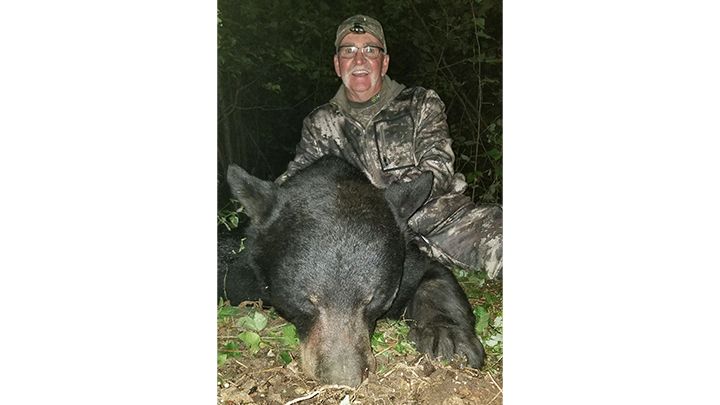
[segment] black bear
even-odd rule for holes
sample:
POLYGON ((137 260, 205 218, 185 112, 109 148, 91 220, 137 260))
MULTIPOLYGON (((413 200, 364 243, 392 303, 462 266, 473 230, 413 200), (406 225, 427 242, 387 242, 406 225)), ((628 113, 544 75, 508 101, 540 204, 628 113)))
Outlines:
POLYGON ((374 365, 370 340, 378 318, 406 318, 411 328, 408 338, 415 341, 417 350, 449 361, 456 355, 466 358, 469 366, 481 368, 484 358, 483 346, 474 333, 475 318, 466 296, 449 269, 420 253, 406 220, 427 200, 432 184, 432 174, 428 172, 409 182, 397 182, 382 190, 374 187, 360 171, 340 158, 323 157, 280 185, 255 178, 235 164, 228 169, 228 180, 232 192, 242 204, 251 220, 245 234, 244 249, 230 265, 223 263, 218 272, 218 294, 234 303, 260 299, 276 308, 279 314, 295 325, 300 340, 301 362, 304 370, 309 376, 326 383, 356 386, 374 365))

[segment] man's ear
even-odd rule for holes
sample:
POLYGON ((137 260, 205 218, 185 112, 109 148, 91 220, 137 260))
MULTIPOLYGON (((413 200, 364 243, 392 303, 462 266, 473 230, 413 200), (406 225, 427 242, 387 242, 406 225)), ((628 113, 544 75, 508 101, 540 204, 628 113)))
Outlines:
POLYGON ((384 55, 383 60, 383 65, 381 73, 381 77, 384 77, 388 69, 389 65, 390 56, 388 55, 384 55))
POLYGON ((339 59, 337 55, 338 54, 334 55, 334 65, 336 73, 338 77, 341 77, 339 62, 339 59))

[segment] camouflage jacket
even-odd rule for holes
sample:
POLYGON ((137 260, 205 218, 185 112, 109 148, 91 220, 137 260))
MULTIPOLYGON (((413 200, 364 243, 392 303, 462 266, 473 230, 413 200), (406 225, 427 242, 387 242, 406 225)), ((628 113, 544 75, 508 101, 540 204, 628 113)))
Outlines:
POLYGON ((454 158, 443 103, 435 91, 418 87, 406 88, 385 76, 383 80, 383 88, 378 99, 360 110, 351 108, 342 86, 330 102, 318 107, 305 118, 295 158, 289 163, 287 171, 275 181, 279 184, 323 155, 331 154, 342 157, 362 170, 376 187, 383 188, 394 181, 406 181, 414 178, 424 171, 431 171, 434 175, 433 189, 429 200, 410 221, 410 225, 421 234, 428 232, 469 201, 462 194, 467 185, 462 174, 454 175, 454 158), (453 194, 460 198, 453 198, 447 194, 453 194), (419 229, 419 223, 426 224, 419 229))

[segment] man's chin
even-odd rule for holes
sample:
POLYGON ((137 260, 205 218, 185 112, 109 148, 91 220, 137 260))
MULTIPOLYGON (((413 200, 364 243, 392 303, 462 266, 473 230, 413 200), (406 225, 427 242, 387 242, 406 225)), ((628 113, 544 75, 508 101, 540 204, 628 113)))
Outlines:
POLYGON ((350 80, 348 87, 357 93, 361 93, 371 91, 372 87, 372 82, 368 77, 367 79, 357 80, 350 80))

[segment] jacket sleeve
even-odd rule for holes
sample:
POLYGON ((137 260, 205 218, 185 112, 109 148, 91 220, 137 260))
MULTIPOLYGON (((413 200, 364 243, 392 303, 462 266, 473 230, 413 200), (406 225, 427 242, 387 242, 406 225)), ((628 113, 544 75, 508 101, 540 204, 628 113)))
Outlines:
POLYGON ((436 198, 451 191, 454 172, 454 154, 451 147, 452 141, 449 135, 449 129, 447 124, 444 104, 436 92, 431 89, 414 95, 416 99, 412 101, 418 106, 414 146, 417 165, 404 173, 403 178, 410 179, 416 177, 422 172, 431 171, 434 176, 433 189, 430 198, 436 198))

